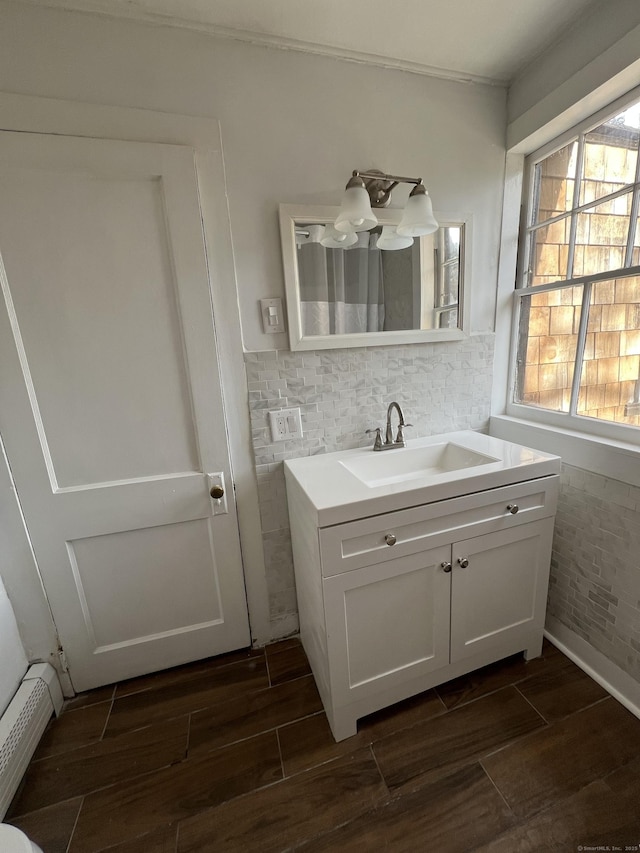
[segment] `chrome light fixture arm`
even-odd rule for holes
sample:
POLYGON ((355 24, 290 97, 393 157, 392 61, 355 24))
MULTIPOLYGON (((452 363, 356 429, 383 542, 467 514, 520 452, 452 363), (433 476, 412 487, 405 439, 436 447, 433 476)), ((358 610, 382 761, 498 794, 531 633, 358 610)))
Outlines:
POLYGON ((416 192, 418 187, 422 186, 422 192, 426 192, 421 178, 414 178, 387 174, 376 170, 370 170, 366 171, 354 170, 346 188, 353 186, 364 186, 370 197, 372 207, 377 208, 385 207, 389 204, 392 190, 400 183, 416 184, 411 194, 416 192))
MULTIPOLYGON (((369 230, 377 226, 378 220, 373 210, 389 205, 392 190, 400 183, 414 184, 410 193, 401 219, 393 234, 400 237, 409 238, 431 234, 438 229, 438 223, 433 215, 432 204, 421 178, 393 175, 374 170, 361 171, 355 169, 347 184, 340 211, 333 227, 341 233, 353 233, 369 230)), ((380 248, 394 249, 405 247, 400 245, 381 245, 380 248)))

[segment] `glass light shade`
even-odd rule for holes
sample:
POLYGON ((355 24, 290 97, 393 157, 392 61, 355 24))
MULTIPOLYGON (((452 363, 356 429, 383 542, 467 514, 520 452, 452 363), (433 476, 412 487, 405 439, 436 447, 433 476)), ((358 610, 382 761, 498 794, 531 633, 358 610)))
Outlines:
POLYGON ((325 230, 325 226, 321 224, 315 224, 307 226, 308 236, 306 242, 311 243, 321 243, 324 236, 325 230))
POLYGON ((352 251, 358 249, 368 249, 374 246, 377 235, 373 235, 369 232, 361 232, 353 235, 356 239, 354 243, 346 248, 346 251, 352 251))
POLYGON ((410 196, 405 207, 401 221, 397 228, 397 233, 402 236, 409 236, 413 237, 426 235, 435 232, 439 226, 433 215, 432 204, 431 200, 427 193, 417 193, 410 196))
POLYGON ((334 226, 337 231, 347 233, 352 233, 369 230, 377 225, 377 219, 371 208, 370 200, 367 190, 363 187, 356 186, 346 189, 343 199, 341 209, 334 226))
POLYGON ((331 224, 326 224, 324 231, 324 235, 320 242, 324 247, 329 248, 344 249, 349 247, 356 243, 358 238, 356 233, 349 233, 337 231, 331 224))
POLYGON ((413 238, 408 236, 400 236, 394 226, 386 225, 382 227, 382 232, 377 238, 376 247, 381 250, 397 250, 410 247, 413 243, 413 238))

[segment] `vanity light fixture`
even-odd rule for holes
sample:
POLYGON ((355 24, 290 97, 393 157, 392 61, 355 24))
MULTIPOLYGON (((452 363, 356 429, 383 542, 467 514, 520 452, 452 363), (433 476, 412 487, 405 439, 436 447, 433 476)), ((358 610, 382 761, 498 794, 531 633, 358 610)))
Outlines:
POLYGON ((338 231, 334 226, 327 224, 324 229, 324 235, 320 241, 321 245, 327 248, 339 248, 344 249, 354 245, 358 239, 356 232, 350 233, 338 231))
POLYGON ((399 235, 396 226, 384 225, 382 229, 382 233, 377 237, 376 247, 381 250, 398 250, 410 247, 413 243, 413 237, 399 235))
POLYGON ((425 235, 435 232, 439 227, 433 213, 431 200, 421 178, 402 177, 383 173, 377 170, 363 171, 354 170, 345 190, 341 209, 334 226, 337 231, 347 233, 369 230, 377 225, 377 219, 372 208, 385 207, 389 204, 392 190, 400 183, 407 183, 415 185, 410 194, 400 223, 397 227, 397 235, 407 238, 425 235))
POLYGON ((353 245, 357 242, 358 238, 357 234, 351 233, 338 232, 331 224, 324 225, 320 224, 315 224, 300 228, 295 228, 296 243, 298 247, 306 243, 317 243, 326 248, 333 248, 344 249, 353 245))
POLYGON ((397 233, 402 236, 413 237, 427 235, 436 231, 439 226, 433 214, 432 202, 423 184, 419 183, 412 189, 406 204, 401 221, 397 227, 397 233))
POLYGON ((339 214, 334 224, 335 229, 340 232, 349 233, 356 233, 362 231, 367 231, 376 226, 378 221, 371 208, 371 200, 365 182, 358 172, 354 170, 352 178, 348 181, 339 214))

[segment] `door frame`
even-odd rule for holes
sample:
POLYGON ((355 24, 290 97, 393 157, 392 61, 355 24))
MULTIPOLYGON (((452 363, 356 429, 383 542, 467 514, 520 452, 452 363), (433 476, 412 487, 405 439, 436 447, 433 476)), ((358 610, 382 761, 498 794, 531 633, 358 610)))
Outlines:
MULTIPOLYGON (((142 142, 164 143, 189 146, 194 149, 216 337, 224 407, 224 417, 236 496, 237 514, 252 644, 262 645, 270 639, 268 597, 256 477, 253 461, 244 356, 220 127, 217 119, 140 109, 108 106, 0 92, 0 130, 142 142), (216 317, 224 317, 224 322, 215 323, 216 317)), ((44 632, 33 625, 34 595, 39 595, 38 610, 48 612, 49 607, 35 559, 33 564, 25 562, 20 566, 7 564, 3 577, 10 596, 25 646, 34 659, 50 660, 59 653, 52 643, 54 632, 44 632)), ((22 532, 7 530, 7 537, 22 538, 22 532)))

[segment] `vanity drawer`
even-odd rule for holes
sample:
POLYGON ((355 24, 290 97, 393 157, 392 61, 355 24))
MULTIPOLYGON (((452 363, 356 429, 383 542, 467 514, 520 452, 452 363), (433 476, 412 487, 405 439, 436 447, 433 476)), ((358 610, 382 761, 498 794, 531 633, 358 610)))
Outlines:
POLYGON ((556 510, 559 476, 550 476, 538 479, 394 512, 321 529, 319 535, 323 577, 328 577, 377 563, 416 553, 445 544, 512 527, 554 515, 556 510))

